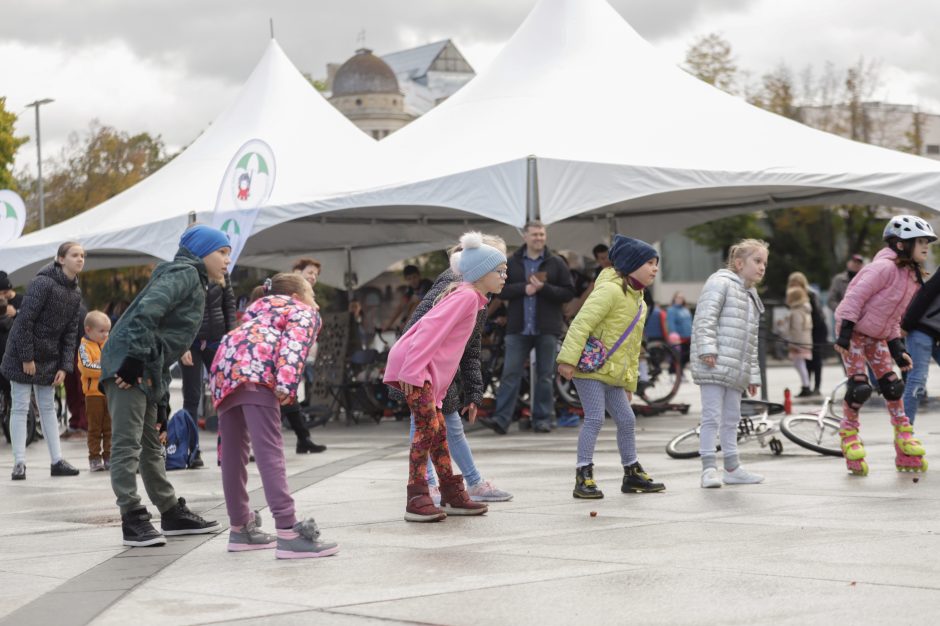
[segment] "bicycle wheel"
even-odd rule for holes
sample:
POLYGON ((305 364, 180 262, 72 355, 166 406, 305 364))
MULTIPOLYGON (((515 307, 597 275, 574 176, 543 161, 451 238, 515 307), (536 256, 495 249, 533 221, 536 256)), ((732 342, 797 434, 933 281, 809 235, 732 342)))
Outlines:
POLYGON ((667 402, 675 396, 682 381, 681 355, 677 349, 660 339, 649 340, 646 349, 650 380, 638 385, 638 394, 646 402, 651 405, 667 402))
POLYGON ((841 442, 839 434, 840 421, 825 415, 821 420, 817 414, 788 415, 780 421, 781 430, 785 436, 795 443, 805 448, 824 455, 842 457, 841 442))
POLYGON ((581 403, 576 388, 572 380, 567 380, 556 374, 555 383, 555 388, 556 396, 564 403, 570 407, 581 408, 581 403))
POLYGON ((677 459, 687 459, 694 458, 699 456, 700 440, 698 427, 679 434, 666 444, 666 453, 671 457, 677 459))

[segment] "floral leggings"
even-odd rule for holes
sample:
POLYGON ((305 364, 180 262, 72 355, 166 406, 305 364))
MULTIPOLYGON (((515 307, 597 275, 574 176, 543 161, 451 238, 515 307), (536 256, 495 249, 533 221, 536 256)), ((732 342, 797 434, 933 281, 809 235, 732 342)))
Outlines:
MULTIPOLYGON (((880 380, 884 376, 894 371, 894 362, 885 340, 873 338, 856 332, 852 334, 849 350, 849 354, 843 357, 847 376, 851 378, 856 377, 860 380, 868 380, 866 362, 871 366, 876 378, 880 380)), ((887 407, 893 424, 905 424, 909 422, 904 411, 903 402, 899 400, 886 400, 887 407)), ((843 413, 842 428, 858 429, 859 425, 858 416, 858 409, 843 401, 843 413)))
POLYGON ((414 417, 415 431, 410 450, 408 485, 426 481, 427 463, 429 454, 440 479, 444 482, 453 476, 450 454, 446 437, 445 417, 436 406, 430 382, 426 382, 422 388, 415 387, 412 393, 406 395, 406 402, 414 417))

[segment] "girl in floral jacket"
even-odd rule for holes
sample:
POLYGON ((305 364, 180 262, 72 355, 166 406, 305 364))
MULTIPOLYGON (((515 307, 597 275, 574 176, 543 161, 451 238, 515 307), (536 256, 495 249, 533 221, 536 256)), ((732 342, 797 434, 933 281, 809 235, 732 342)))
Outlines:
POLYGON ((281 273, 264 282, 264 296, 248 307, 241 325, 223 337, 211 367, 210 384, 219 419, 220 435, 226 443, 226 452, 222 457, 223 489, 231 525, 228 550, 232 552, 276 548, 276 558, 300 558, 326 556, 338 552, 337 544, 319 541, 319 531, 312 517, 299 523, 295 516, 294 502, 287 483, 281 426, 280 406, 295 402, 298 384, 308 350, 319 332, 321 321, 315 308, 311 286, 298 274, 281 273), (247 466, 249 458, 249 441, 253 449, 268 505, 275 519, 276 537, 261 531, 259 515, 250 510, 247 489, 247 466))

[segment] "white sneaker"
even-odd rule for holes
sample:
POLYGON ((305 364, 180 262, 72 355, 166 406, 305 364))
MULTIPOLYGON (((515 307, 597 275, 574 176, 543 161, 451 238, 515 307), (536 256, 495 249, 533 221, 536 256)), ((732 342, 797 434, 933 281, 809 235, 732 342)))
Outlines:
POLYGON ((702 472, 701 481, 701 488, 720 488, 722 484, 716 468, 709 467, 702 472))
POLYGON ((757 484, 764 481, 764 477, 758 474, 749 472, 740 466, 732 471, 726 470, 723 475, 723 482, 726 484, 757 484))
POLYGON ((472 501, 479 502, 503 502, 512 500, 513 494, 500 489, 487 479, 473 486, 468 487, 467 491, 472 501))

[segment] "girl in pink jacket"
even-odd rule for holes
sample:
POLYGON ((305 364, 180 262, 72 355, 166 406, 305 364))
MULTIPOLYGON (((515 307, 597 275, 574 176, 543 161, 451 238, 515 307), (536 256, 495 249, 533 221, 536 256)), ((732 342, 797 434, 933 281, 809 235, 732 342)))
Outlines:
POLYGON ((893 371, 892 358, 903 372, 909 370, 912 364, 901 335, 900 321, 914 295, 923 283, 921 265, 927 258, 929 244, 937 239, 930 224, 915 216, 898 216, 890 220, 883 231, 887 246, 878 253, 872 263, 862 269, 849 284, 844 298, 834 313, 840 328, 835 348, 842 357, 849 377, 843 405, 844 417, 840 427, 841 446, 849 471, 856 475, 867 475, 868 471, 863 443, 859 435, 858 411, 872 393, 866 370, 866 360, 876 374, 881 393, 887 404, 895 436, 896 466, 899 471, 927 471, 924 447, 913 436, 913 430, 903 408, 904 381, 893 371))
POLYGON ((479 515, 487 512, 487 505, 472 501, 465 490, 463 476, 453 473, 446 437, 445 420, 440 408, 475 325, 478 312, 488 304, 487 294, 501 292, 506 276, 506 257, 499 249, 483 244, 481 233, 465 233, 460 240, 462 251, 451 256, 452 269, 463 279, 443 294, 440 300, 396 342, 389 354, 384 377, 385 383, 402 391, 414 418, 415 432, 411 445, 405 521, 436 522, 444 519, 448 513, 454 515, 479 515), (441 508, 435 506, 428 490, 426 468, 429 454, 440 480, 441 508))
POLYGON ((320 531, 312 518, 297 522, 294 503, 287 483, 280 406, 294 402, 306 356, 321 327, 320 316, 315 309, 311 285, 299 274, 283 273, 265 281, 264 296, 252 303, 246 311, 241 325, 223 337, 211 366, 210 381, 214 404, 218 411, 220 436, 226 443, 226 451, 221 460, 224 496, 231 525, 228 550, 234 552, 275 548, 275 558, 286 559, 327 556, 338 552, 337 544, 319 541, 320 531), (250 443, 253 449, 267 502, 275 521, 276 537, 261 531, 258 513, 251 511, 246 485, 250 443))

